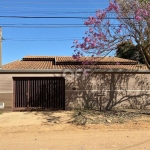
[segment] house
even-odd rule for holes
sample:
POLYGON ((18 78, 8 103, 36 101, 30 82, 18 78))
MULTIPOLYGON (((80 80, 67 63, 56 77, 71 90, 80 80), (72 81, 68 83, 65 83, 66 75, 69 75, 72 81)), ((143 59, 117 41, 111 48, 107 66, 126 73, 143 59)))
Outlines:
POLYGON ((150 103, 150 97, 149 99, 150 89, 150 73, 145 65, 139 65, 137 61, 130 60, 114 57, 98 57, 94 58, 88 57, 82 57, 79 61, 75 60, 71 57, 57 56, 27 56, 19 60, 15 61, 2 66, 0 70, 0 111, 12 111, 35 110, 49 110, 53 109, 60 110, 64 110, 76 108, 101 109, 110 109, 114 107, 137 108, 139 109, 148 107, 150 103), (83 63, 87 61, 91 63, 88 64, 86 62, 84 66, 83 63))

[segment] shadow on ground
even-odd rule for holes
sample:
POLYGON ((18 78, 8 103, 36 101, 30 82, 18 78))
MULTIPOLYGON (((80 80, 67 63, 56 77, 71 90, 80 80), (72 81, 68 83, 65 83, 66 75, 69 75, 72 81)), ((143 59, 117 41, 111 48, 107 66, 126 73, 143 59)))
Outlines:
POLYGON ((75 112, 71 111, 32 111, 28 112, 25 112, 25 114, 32 113, 35 115, 37 115, 41 117, 42 117, 43 121, 44 120, 43 124, 61 124, 65 123, 63 124, 70 122, 68 121, 72 118, 72 114, 75 112))
POLYGON ((122 124, 126 122, 131 121, 137 122, 137 120, 143 117, 147 117, 150 121, 150 110, 141 110, 127 109, 124 109, 120 110, 103 111, 87 110, 82 110, 64 111, 47 111, 25 112, 26 114, 31 113, 32 113, 41 117, 42 117, 43 121, 43 124, 73 124, 77 125, 96 124, 112 124, 117 123, 122 124))

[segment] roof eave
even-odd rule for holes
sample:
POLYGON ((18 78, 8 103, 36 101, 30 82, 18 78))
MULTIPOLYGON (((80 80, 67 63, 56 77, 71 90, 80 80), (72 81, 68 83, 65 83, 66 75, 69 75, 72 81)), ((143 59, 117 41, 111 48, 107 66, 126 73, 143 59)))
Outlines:
MULTIPOLYGON (((33 70, 35 69, 31 70, 8 70, 0 69, 0 73, 75 73, 73 72, 82 73, 83 71, 83 69, 49 69, 45 70, 47 69, 41 70, 43 69, 39 70, 33 70)), ((86 69, 86 72, 91 72, 100 73, 104 72, 113 73, 111 72, 118 73, 124 73, 122 72, 131 73, 150 73, 150 70, 134 70, 118 69, 98 69, 96 70, 86 69)))

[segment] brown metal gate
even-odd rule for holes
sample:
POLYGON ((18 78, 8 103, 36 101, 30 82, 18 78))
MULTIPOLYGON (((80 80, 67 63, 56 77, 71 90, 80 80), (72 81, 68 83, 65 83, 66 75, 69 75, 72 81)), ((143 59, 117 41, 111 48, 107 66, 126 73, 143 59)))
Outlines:
POLYGON ((61 77, 15 77, 13 78, 14 84, 14 89, 13 87, 14 92, 13 105, 13 110, 50 110, 54 109, 59 110, 64 110, 65 108, 65 79, 61 77))

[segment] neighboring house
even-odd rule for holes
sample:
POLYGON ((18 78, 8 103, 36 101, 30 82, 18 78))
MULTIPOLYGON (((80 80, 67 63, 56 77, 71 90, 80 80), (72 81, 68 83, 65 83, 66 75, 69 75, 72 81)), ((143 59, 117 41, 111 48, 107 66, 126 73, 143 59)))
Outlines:
POLYGON ((81 65, 86 60, 90 61, 91 57, 84 57, 78 61, 70 57, 36 56, 27 56, 20 60, 12 62, 2 66, 2 68, 0 71, 0 111, 34 110, 40 110, 63 109, 61 110, 76 108, 81 108, 110 109, 113 107, 138 108, 145 108, 149 106, 150 102, 149 94, 150 92, 150 80, 149 71, 145 65, 140 65, 135 61, 120 58, 112 57, 96 57, 92 63, 92 64, 81 65))

